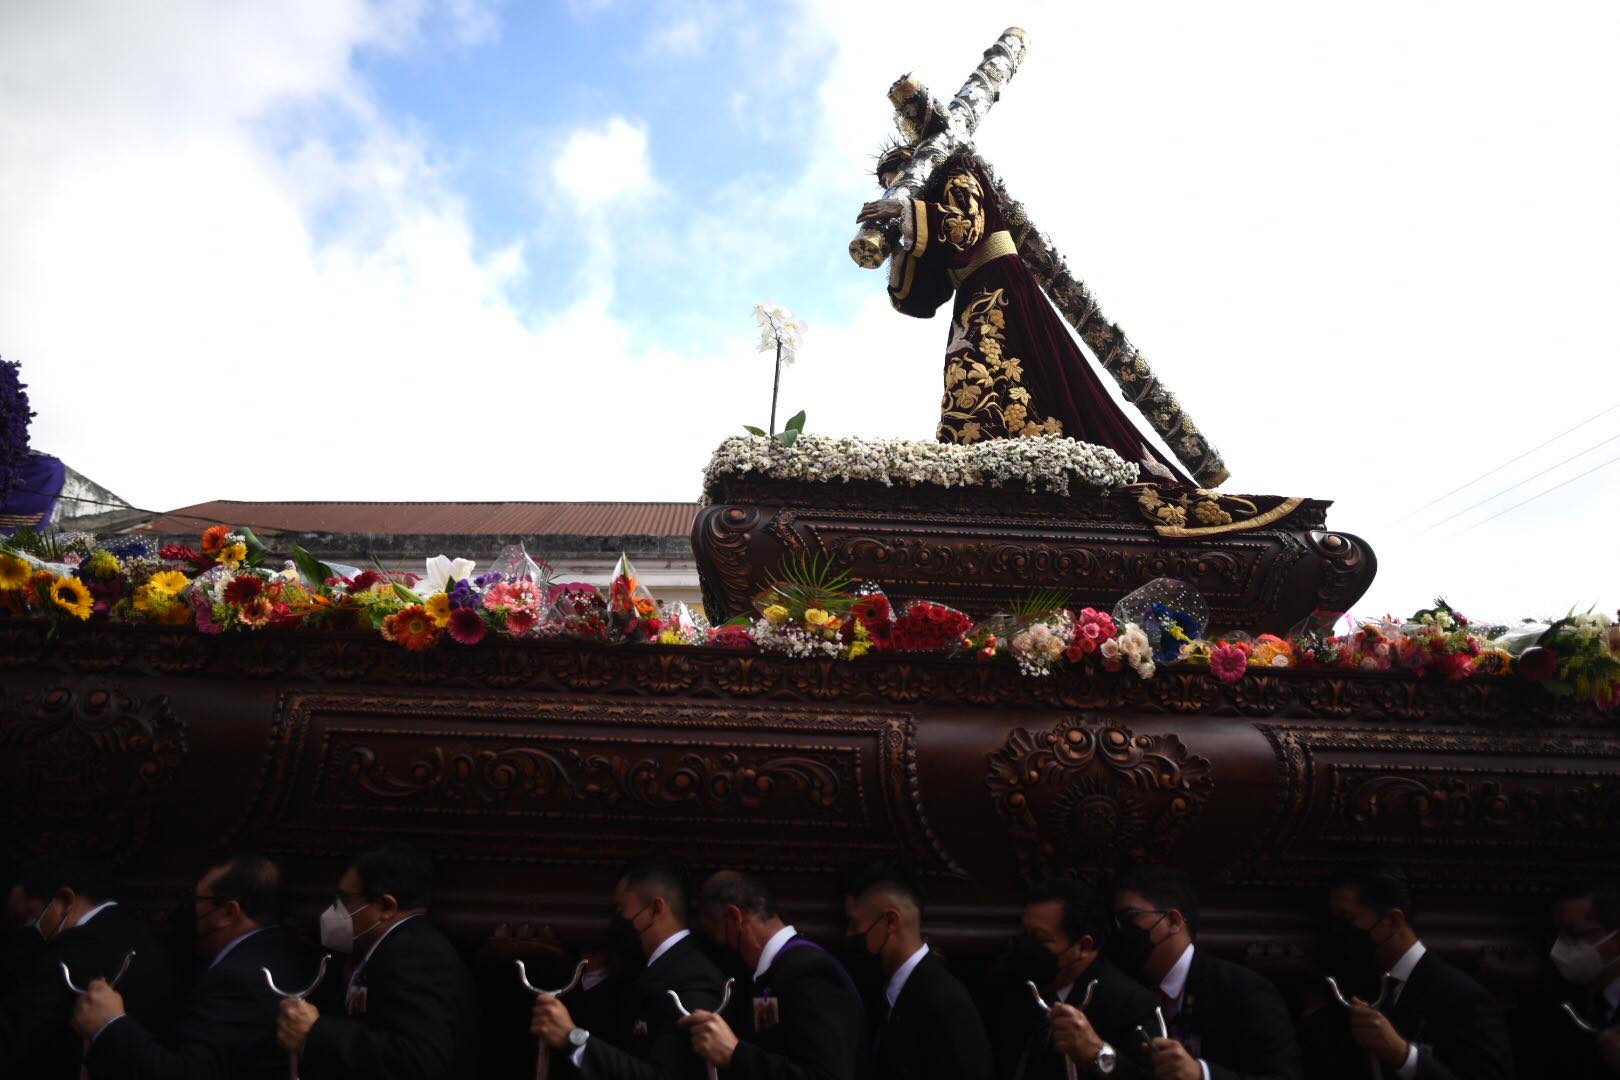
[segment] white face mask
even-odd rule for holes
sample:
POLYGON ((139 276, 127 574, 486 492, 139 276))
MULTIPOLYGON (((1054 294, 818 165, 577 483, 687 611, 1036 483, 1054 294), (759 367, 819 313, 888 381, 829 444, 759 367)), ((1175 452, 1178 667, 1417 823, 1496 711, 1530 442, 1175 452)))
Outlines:
MULTIPOLYGON (((356 937, 354 927, 353 915, 365 910, 370 906, 370 902, 354 913, 350 913, 339 900, 334 900, 331 906, 322 913, 319 920, 320 939, 323 946, 335 952, 347 954, 353 951, 356 937)), ((376 928, 374 923, 366 932, 376 928)))
POLYGON ((1550 951, 1550 958, 1563 978, 1576 985, 1590 985, 1600 974, 1606 964, 1597 947, 1613 939, 1620 931, 1614 931, 1596 942, 1575 941, 1560 935, 1550 951))

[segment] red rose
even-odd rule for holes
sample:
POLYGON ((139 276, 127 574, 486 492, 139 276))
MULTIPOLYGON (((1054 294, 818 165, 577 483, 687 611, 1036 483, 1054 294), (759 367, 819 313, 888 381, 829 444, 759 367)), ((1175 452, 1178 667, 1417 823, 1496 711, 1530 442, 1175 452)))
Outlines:
POLYGON ((1538 681, 1550 679, 1556 676, 1558 671, 1558 655, 1552 650, 1538 645, 1525 650, 1518 659, 1518 670, 1523 677, 1538 681))

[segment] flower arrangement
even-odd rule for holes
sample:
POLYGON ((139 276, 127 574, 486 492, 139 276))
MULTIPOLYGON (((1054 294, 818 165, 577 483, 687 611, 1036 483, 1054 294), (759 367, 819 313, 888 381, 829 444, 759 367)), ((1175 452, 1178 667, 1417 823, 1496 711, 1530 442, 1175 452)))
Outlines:
POLYGON ((951 607, 926 601, 914 600, 906 604, 889 629, 890 645, 894 651, 910 653, 947 653, 959 650, 973 625, 971 617, 951 607))
POLYGON ((1066 495, 1075 487, 1105 491, 1135 483, 1139 468, 1106 448, 1052 435, 1015 439, 997 439, 965 444, 811 435, 803 435, 789 445, 756 434, 725 439, 712 457, 705 472, 704 499, 712 499, 722 478, 755 474, 774 479, 823 483, 865 481, 891 486, 934 485, 947 488, 1021 486, 1031 491, 1066 495))
POLYGON ((757 349, 762 352, 774 352, 775 360, 768 432, 745 424, 745 429, 755 436, 767 438, 785 446, 791 446, 802 434, 806 414, 802 410, 788 421, 783 432, 776 432, 775 423, 781 370, 784 365, 792 365, 796 360, 798 347, 807 327, 786 309, 778 305, 759 304, 754 307, 754 316, 762 329, 757 349))
POLYGON ((712 629, 679 604, 660 604, 649 595, 628 559, 621 559, 605 592, 588 583, 552 583, 551 569, 514 547, 482 575, 469 559, 426 559, 425 574, 329 567, 298 547, 279 572, 262 565, 267 553, 249 531, 220 525, 207 529, 197 544, 154 548, 142 539, 18 533, 0 545, 0 616, 42 618, 57 629, 98 619, 179 627, 193 622, 203 634, 300 629, 368 629, 408 650, 476 646, 492 636, 570 638, 605 643, 648 642, 852 661, 871 651, 994 659, 1006 654, 1024 674, 1040 677, 1068 664, 1152 678, 1163 664, 1202 666, 1217 680, 1235 683, 1257 669, 1305 668, 1394 672, 1452 680, 1511 676, 1542 683, 1552 693, 1587 699, 1606 711, 1620 708, 1620 620, 1592 612, 1511 628, 1480 628, 1442 600, 1408 618, 1360 621, 1338 635, 1318 627, 1289 636, 1202 635, 1202 600, 1178 581, 1152 581, 1109 611, 1071 606, 1061 594, 1037 595, 980 622, 944 604, 914 599, 896 608, 879 587, 859 584, 825 560, 801 558, 786 564, 756 598, 754 615, 712 629))

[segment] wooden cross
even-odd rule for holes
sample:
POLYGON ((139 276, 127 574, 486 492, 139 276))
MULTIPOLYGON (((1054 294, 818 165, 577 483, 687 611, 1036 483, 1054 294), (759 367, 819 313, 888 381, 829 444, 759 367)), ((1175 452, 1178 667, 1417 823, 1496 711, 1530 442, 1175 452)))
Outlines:
MULTIPOLYGON (((940 105, 919 82, 906 74, 888 91, 901 135, 914 146, 911 159, 884 193, 883 199, 918 199, 941 164, 959 149, 969 153, 990 179, 1020 255, 1043 290, 1116 383, 1199 484, 1214 489, 1230 475, 1219 454, 1183 410, 1178 399, 1159 380, 1148 363, 1118 326, 1104 317, 1089 287, 1073 276, 1061 254, 972 146, 970 138, 999 95, 999 88, 1013 77, 1027 49, 1028 35, 1015 26, 1004 31, 947 106, 940 105)), ((879 268, 893 251, 893 232, 867 226, 850 243, 850 256, 862 267, 879 268)))

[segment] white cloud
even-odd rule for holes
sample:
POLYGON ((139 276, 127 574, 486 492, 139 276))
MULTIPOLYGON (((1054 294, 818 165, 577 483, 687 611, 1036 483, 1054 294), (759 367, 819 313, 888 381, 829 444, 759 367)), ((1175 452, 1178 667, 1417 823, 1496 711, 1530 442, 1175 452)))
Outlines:
POLYGON ((577 129, 568 136, 551 164, 550 175, 559 190, 580 209, 595 211, 619 202, 637 199, 652 193, 656 188, 650 164, 646 126, 615 116, 600 127, 577 129))

